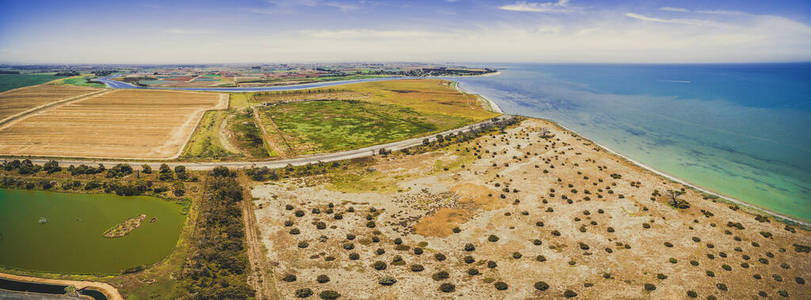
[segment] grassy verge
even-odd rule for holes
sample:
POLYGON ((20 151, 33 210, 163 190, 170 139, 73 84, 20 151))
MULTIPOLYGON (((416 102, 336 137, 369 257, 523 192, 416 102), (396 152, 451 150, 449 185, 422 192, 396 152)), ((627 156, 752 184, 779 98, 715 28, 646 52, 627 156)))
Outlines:
POLYGON ((254 120, 252 108, 242 111, 235 114, 230 123, 230 128, 234 134, 238 146, 251 156, 253 158, 266 158, 270 157, 269 153, 265 148, 265 143, 262 137, 261 129, 259 128, 254 120))
POLYGON ((196 129, 192 137, 186 146, 181 157, 184 159, 212 159, 217 160, 235 156, 236 154, 225 149, 221 142, 219 134, 219 130, 227 115, 227 111, 206 111, 199 125, 196 129))

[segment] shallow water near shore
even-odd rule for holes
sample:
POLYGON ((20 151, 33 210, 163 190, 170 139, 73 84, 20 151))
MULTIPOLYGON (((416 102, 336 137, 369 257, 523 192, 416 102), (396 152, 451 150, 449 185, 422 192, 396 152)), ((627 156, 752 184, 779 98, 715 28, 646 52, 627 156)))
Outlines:
POLYGON ((551 119, 597 142, 651 167, 710 190, 789 216, 811 221, 811 63, 798 64, 663 65, 546 65, 514 64, 498 66, 502 74, 498 76, 458 78, 461 88, 479 94, 495 102, 507 113, 551 119))
POLYGON ((181 212, 183 208, 180 204, 152 197, 139 196, 127 197, 108 194, 88 194, 0 189, 0 266, 22 270, 70 274, 91 273, 95 274, 116 273, 130 267, 158 262, 172 251, 180 234, 185 217, 181 212), (141 225, 122 238, 104 238, 104 232, 117 224, 143 213, 148 217, 141 225), (151 218, 157 218, 156 222, 150 223, 151 218))

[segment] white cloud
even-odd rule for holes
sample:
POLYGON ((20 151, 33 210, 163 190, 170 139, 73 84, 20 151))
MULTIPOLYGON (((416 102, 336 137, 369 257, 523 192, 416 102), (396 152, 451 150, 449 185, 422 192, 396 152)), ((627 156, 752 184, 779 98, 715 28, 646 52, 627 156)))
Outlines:
POLYGON ((513 4, 509 4, 498 7, 502 10, 525 12, 548 13, 566 13, 574 11, 577 8, 568 6, 569 0, 559 0, 556 2, 534 2, 518 1, 513 4))
POLYGON ((378 30, 358 29, 356 30, 330 30, 308 31, 302 31, 302 34, 311 37, 321 39, 392 39, 415 38, 419 39, 430 38, 445 36, 445 34, 436 32, 420 31, 383 30, 378 30))
POLYGON ((722 26, 722 24, 713 21, 696 19, 683 19, 679 18, 669 19, 645 16, 640 14, 632 13, 626 13, 625 16, 635 19, 644 21, 662 23, 664 23, 690 25, 718 26, 722 26))
POLYGON ((212 30, 198 29, 176 28, 169 28, 162 31, 165 33, 181 35, 191 35, 212 34, 217 32, 212 30))
POLYGON ((698 13, 716 15, 738 16, 743 16, 752 15, 745 12, 740 11, 728 10, 697 10, 696 12, 698 13))
POLYGON ((296 11, 296 9, 307 8, 326 7, 338 9, 342 12, 349 12, 360 8, 358 5, 351 3, 336 1, 312 0, 267 0, 271 7, 253 8, 246 9, 250 12, 260 14, 292 13, 296 11))
POLYGON ((378 26, 337 24, 330 26, 313 25, 307 30, 292 30, 242 31, 217 26, 218 31, 199 30, 195 27, 171 26, 157 35, 149 29, 125 35, 101 33, 89 35, 56 28, 57 34, 43 35, 39 34, 0 36, 0 48, 4 48, 0 60, 10 62, 33 63, 181 63, 374 61, 425 61, 432 62, 455 61, 488 62, 611 62, 658 63, 811 61, 811 27, 804 23, 778 16, 757 15, 689 14, 693 19, 664 18, 650 13, 619 13, 613 12, 568 15, 585 18, 578 20, 557 20, 553 18, 537 18, 518 24, 482 20, 476 26, 438 27, 433 24, 403 25, 382 24, 378 26), (66 44, 71 46, 58 51, 49 50, 66 44), (168 33, 177 34, 166 39, 168 33))
POLYGON ((671 7, 660 7, 662 8, 658 8, 663 11, 678 12, 689 12, 691 11, 685 8, 671 7))

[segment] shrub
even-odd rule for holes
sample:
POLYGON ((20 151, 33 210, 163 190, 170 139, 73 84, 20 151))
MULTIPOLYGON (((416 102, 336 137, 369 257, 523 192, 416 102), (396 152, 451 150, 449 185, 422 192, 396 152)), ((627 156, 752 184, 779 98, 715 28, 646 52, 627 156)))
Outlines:
POLYGON ((550 287, 546 282, 542 281, 539 281, 534 284, 534 288, 540 291, 545 291, 550 287))
POLYGON ((292 235, 296 235, 300 234, 300 230, 298 228, 294 228, 289 231, 289 233, 292 235))
POLYGON ((468 270, 468 274, 472 276, 480 274, 479 273, 479 271, 477 269, 473 268, 472 268, 468 270))
POLYGON ((316 277, 318 278, 316 279, 318 283, 326 283, 330 281, 329 277, 326 275, 323 274, 316 277))
POLYGON ((440 281, 449 278, 449 273, 446 271, 441 271, 432 275, 432 279, 436 281, 440 281))
POLYGON ((385 276, 378 280, 379 284, 380 284, 384 286, 390 286, 396 283, 397 281, 396 279, 390 276, 385 276))
POLYGON ((358 260, 359 258, 359 254, 354 252, 349 254, 349 259, 352 260, 358 260))
POLYGON ((545 262, 547 260, 544 255, 539 255, 536 257, 536 261, 541 262, 545 262))
POLYGON ((487 262, 487 267, 490 268, 495 268, 497 267, 497 263, 494 261, 491 260, 487 262))
POLYGON ((338 292, 331 290, 327 290, 320 293, 319 296, 323 299, 329 300, 334 299, 341 297, 341 293, 340 295, 338 292))
POLYGON ((496 282, 494 285, 497 290, 504 290, 508 289, 508 285, 506 283, 499 281, 500 282, 496 282))
POLYGON ((387 266, 385 262, 380 261, 376 261, 373 265, 373 267, 377 270, 385 270, 387 266))
POLYGON ((538 239, 534 239, 536 240, 533 240, 533 244, 536 245, 542 245, 542 241, 538 239))
POLYGON ((397 266, 401 265, 405 265, 406 263, 400 255, 395 255, 391 263, 393 265, 397 265, 397 266))
POLYGON ((444 283, 440 285, 439 290, 446 293, 454 292, 455 290, 455 285, 450 283, 444 283))
POLYGON ((676 259, 671 257, 670 259, 669 257, 669 262, 674 264, 678 262, 676 259))
POLYGON ((519 252, 514 252, 512 256, 515 259, 520 259, 522 256, 523 255, 519 252))
POLYGON ((446 257, 444 254, 440 253, 436 253, 434 256, 437 261, 443 261, 447 258, 446 257))
POLYGON ((466 251, 470 252, 475 250, 475 246, 471 243, 467 243, 464 247, 464 251, 466 251))
POLYGON ((423 253, 423 249, 418 247, 415 247, 413 250, 414 254, 417 255, 421 255, 423 253))
POLYGON ((576 297, 577 295, 578 294, 571 290, 566 290, 563 295, 564 297, 569 298, 576 297))
POLYGON ((695 291, 689 290, 687 292, 687 296, 691 298, 695 298, 697 297, 697 293, 695 291))
POLYGON ((495 235, 491 235, 488 237, 488 241, 492 242, 496 242, 500 239, 495 235))
POLYGON ((720 290, 722 291, 726 291, 728 290, 727 286, 723 283, 718 283, 717 285, 716 283, 716 287, 720 290))
POLYGON ((375 251, 377 255, 381 255, 385 253, 385 250, 381 248, 377 248, 379 249, 375 249, 377 250, 375 251))
POLYGON ((346 250, 350 250, 354 249, 354 244, 352 243, 345 243, 344 242, 343 247, 346 250))
POLYGON ((297 280, 296 276, 292 274, 286 274, 282 279, 283 281, 288 282, 293 282, 297 280))
POLYGON ((644 289, 647 291, 652 291, 656 289, 656 286, 654 285, 649 283, 645 283, 644 285, 644 289))
POLYGON ((298 289, 295 293, 296 297, 301 298, 305 298, 309 297, 313 295, 313 291, 311 289, 307 288, 303 288, 302 289, 298 289))
POLYGON ((303 242, 299 242, 298 245, 299 248, 306 248, 310 245, 305 241, 301 241, 303 242))
POLYGON ((661 273, 660 273, 656 275, 657 279, 663 280, 668 278, 668 276, 661 273))
POLYGON ((424 270, 424 267, 422 265, 418 264, 413 264, 412 266, 411 264, 410 270, 413 272, 420 272, 424 270))

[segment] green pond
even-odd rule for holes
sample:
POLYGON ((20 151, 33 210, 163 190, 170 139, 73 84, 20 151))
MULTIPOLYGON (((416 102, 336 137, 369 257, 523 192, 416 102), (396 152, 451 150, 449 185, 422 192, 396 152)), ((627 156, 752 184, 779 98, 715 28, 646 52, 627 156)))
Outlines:
POLYGON ((167 256, 175 246, 185 220, 182 204, 153 197, 140 196, 126 197, 109 194, 88 194, 14 190, 0 189, 0 266, 8 268, 68 274, 81 274, 118 273, 130 267, 155 263, 167 256), (139 216, 141 213, 148 216, 140 226, 122 238, 105 238, 104 231, 128 219, 139 216), (40 223, 41 218, 47 219, 46 223, 40 223))

